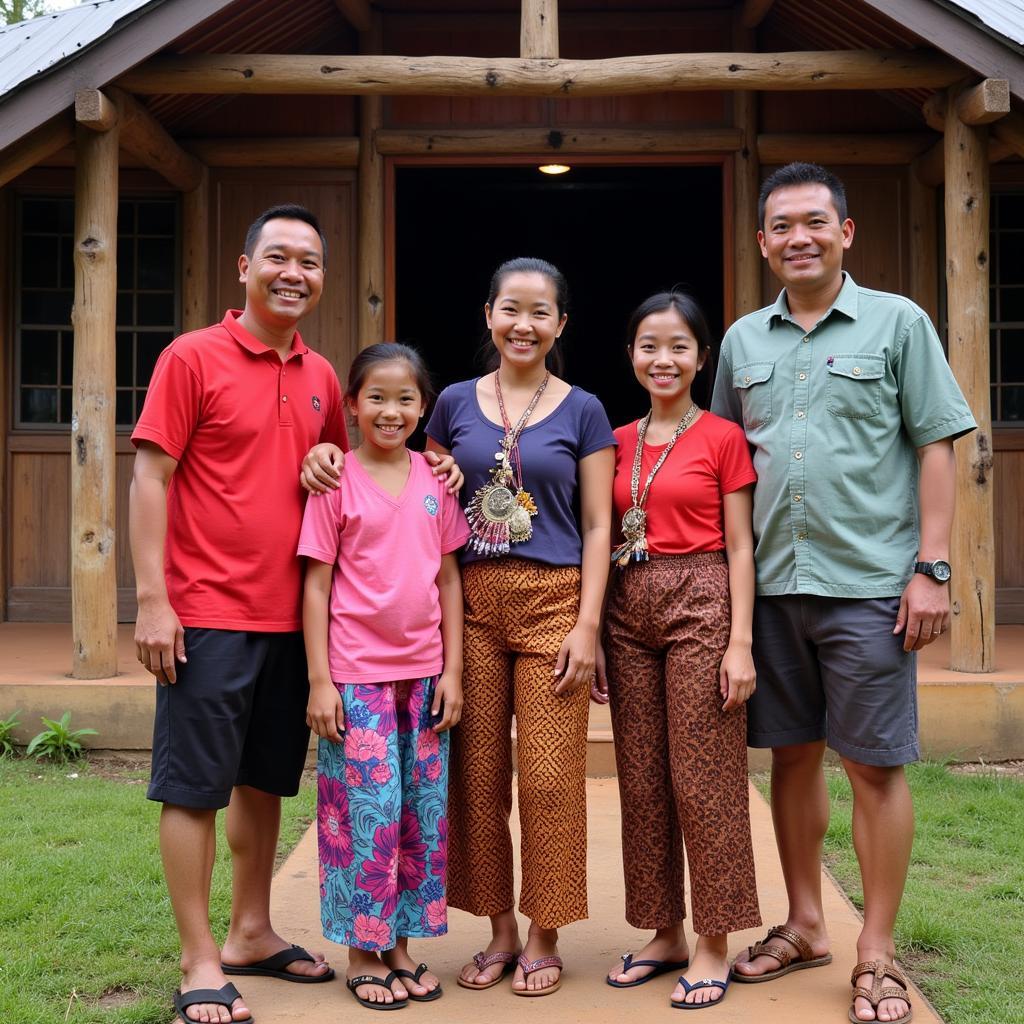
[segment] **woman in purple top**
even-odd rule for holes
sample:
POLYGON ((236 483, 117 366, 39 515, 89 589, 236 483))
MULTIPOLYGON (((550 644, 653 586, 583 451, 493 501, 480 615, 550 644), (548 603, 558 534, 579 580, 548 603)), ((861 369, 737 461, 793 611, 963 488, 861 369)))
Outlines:
POLYGON ((559 365, 556 343, 566 324, 566 283, 559 270, 542 260, 521 258, 504 263, 494 274, 485 311, 495 369, 481 378, 452 385, 442 393, 427 426, 428 450, 453 455, 467 477, 462 493, 472 534, 462 557, 465 613, 463 718, 450 743, 448 904, 492 920, 493 941, 461 970, 460 986, 487 989, 513 969, 512 992, 526 996, 549 995, 559 987, 562 963, 557 954, 557 928, 587 916, 585 759, 589 691, 594 675, 596 639, 607 577, 615 439, 600 401, 551 373, 559 365), (512 773, 511 716, 517 723, 518 792, 522 840, 521 910, 532 921, 522 950, 514 911, 512 846, 509 825, 512 773))

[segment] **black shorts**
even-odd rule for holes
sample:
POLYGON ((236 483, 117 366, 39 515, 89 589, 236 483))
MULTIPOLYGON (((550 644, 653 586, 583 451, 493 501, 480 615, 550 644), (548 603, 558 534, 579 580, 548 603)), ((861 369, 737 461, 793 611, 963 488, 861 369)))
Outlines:
POLYGON ((186 628, 185 635, 187 662, 177 664, 177 683, 157 687, 151 779, 147 795, 150 799, 192 808, 215 809, 227 806, 233 786, 244 785, 278 796, 291 796, 297 793, 309 743, 309 729, 305 721, 308 693, 308 678, 302 632, 275 633, 186 628))

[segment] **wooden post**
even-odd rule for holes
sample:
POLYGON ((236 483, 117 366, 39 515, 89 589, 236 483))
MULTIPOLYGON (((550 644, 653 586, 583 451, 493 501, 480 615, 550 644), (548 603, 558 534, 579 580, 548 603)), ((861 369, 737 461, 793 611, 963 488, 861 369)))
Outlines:
POLYGON ((209 323, 209 178, 208 172, 204 167, 199 185, 194 189, 183 194, 182 297, 182 331, 197 330, 209 323))
POLYGON ((558 20, 557 0, 522 0, 521 13, 520 56, 528 59, 533 58, 556 59, 559 55, 558 20))
POLYGON ((910 166, 908 181, 910 232, 910 298, 925 310, 934 325, 939 325, 938 283, 937 193, 935 188, 925 184, 919 177, 919 160, 915 160, 910 166))
MULTIPOLYGON (((385 310, 384 278, 385 274, 384 232, 384 173, 383 160, 376 147, 374 134, 383 124, 383 98, 378 95, 365 95, 360 98, 360 134, 358 179, 357 292, 358 297, 357 342, 360 349, 384 340, 385 310)), ((382 34, 379 14, 375 16, 372 31, 361 36, 361 49, 379 52, 382 34)))
POLYGON ((75 229, 74 359, 70 473, 71 503, 70 541, 74 678, 105 678, 117 675, 117 614, 115 556, 115 377, 116 263, 118 190, 118 127, 100 133, 79 125, 76 130, 75 229))
POLYGON ((948 348, 950 365, 978 423, 978 429, 957 442, 956 512, 951 543, 952 581, 951 669, 960 671, 987 672, 994 668, 995 608, 995 571, 992 481, 993 463, 990 402, 989 321, 989 176, 986 127, 965 125, 958 115, 957 101, 961 86, 950 88, 945 119, 945 194, 948 348))
MULTIPOLYGON (((735 154, 734 173, 734 320, 760 307, 762 295, 762 275, 761 258, 756 239, 758 227, 757 208, 760 180, 760 169, 757 140, 757 92, 750 90, 739 90, 734 95, 734 125, 742 132, 743 140, 740 150, 735 154)), ((755 32, 739 24, 734 31, 734 45, 738 48, 756 49, 755 32)))

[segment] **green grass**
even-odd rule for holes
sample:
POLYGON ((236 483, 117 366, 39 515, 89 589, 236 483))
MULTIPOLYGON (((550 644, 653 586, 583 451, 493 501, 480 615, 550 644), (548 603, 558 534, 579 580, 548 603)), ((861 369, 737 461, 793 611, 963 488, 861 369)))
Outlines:
MULTIPOLYGON (((916 830, 911 866, 896 929, 898 956, 948 1024, 1019 1024, 1024 1003, 1024 821, 1024 780, 1012 777, 955 774, 942 764, 927 763, 909 766, 908 775, 915 802, 916 830)), ((828 771, 832 813, 825 845, 825 863, 854 904, 862 910, 863 896, 851 838, 851 790, 841 770, 828 771)))
MULTIPOLYGON (((84 762, 61 767, 3 758, 0 762, 0 1020, 5 1024, 164 1024, 170 1019, 170 996, 178 982, 177 939, 161 868, 157 839, 159 806, 145 799, 145 772, 129 772, 117 781, 102 777, 97 767, 84 762)), ((227 844, 220 833, 211 904, 215 935, 224 936, 229 913, 230 877, 227 844)), ((292 848, 315 812, 315 789, 306 785, 296 799, 283 801, 282 848, 292 848)))

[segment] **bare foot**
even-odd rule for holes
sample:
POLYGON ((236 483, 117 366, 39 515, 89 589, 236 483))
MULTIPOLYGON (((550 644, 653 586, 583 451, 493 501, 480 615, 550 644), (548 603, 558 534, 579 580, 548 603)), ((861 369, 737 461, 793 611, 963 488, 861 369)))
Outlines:
MULTIPOLYGON (((377 955, 371 952, 350 947, 349 952, 349 964, 346 978, 350 980, 362 975, 371 975, 382 979, 389 973, 389 969, 377 955)), ((408 999, 408 993, 400 980, 395 979, 389 988, 379 984, 367 983, 357 985, 355 989, 356 995, 373 1003, 391 1003, 408 999)))
MULTIPOLYGON (((408 953, 408 939, 399 939, 394 948, 381 954, 381 959, 390 970, 404 970, 414 974, 419 965, 419 961, 414 961, 408 953)), ((423 997, 436 990, 440 984, 440 979, 429 970, 420 975, 420 981, 416 982, 411 978, 404 978, 403 983, 412 995, 423 997)))
MULTIPOLYGON (((854 1012, 858 1019, 867 1022, 877 1021, 884 1022, 898 1022, 908 1017, 911 1011, 909 999, 890 997, 879 1001, 876 1013, 867 999, 857 995, 853 1004, 854 1012)), ((892 964, 894 958, 892 952, 864 949, 858 949, 858 962, 880 960, 886 964, 892 964)), ((868 972, 857 977, 855 984, 871 992, 875 977, 874 973, 868 972)), ((900 980, 896 975, 886 972, 881 984, 886 988, 902 988, 900 980)))
MULTIPOLYGON (((531 961, 549 956, 557 955, 557 929, 543 929, 531 923, 528 939, 522 953, 526 960, 531 961)), ((554 986, 560 978, 561 968, 554 966, 541 969, 533 972, 524 980, 522 967, 517 965, 513 978, 512 988, 516 990, 538 991, 554 986)))
MULTIPOLYGON (((491 919, 493 937, 483 952, 485 957, 495 953, 511 953, 515 958, 521 950, 517 922, 514 911, 510 910, 501 914, 493 915, 491 919)), ((472 961, 463 966, 460 972, 460 980, 470 987, 492 984, 501 977, 507 965, 502 962, 492 964, 482 969, 477 967, 476 963, 472 961)))
MULTIPOLYGON (((674 928, 659 929, 651 940, 640 950, 632 955, 633 962, 649 960, 668 962, 682 962, 688 959, 688 948, 683 929, 680 925, 674 928)), ((624 971, 624 964, 619 964, 608 972, 608 979, 623 984, 637 981, 650 975, 655 968, 647 966, 633 966, 624 971)))
POLYGON ((677 984, 670 997, 673 1003, 702 1004, 716 1001, 722 998, 729 973, 727 935, 718 936, 698 936, 696 951, 689 967, 683 975, 690 986, 709 980, 723 983, 691 989, 688 993, 681 983, 677 984))
MULTIPOLYGON (((748 977, 757 977, 780 970, 780 961, 772 956, 760 955, 750 958, 748 950, 744 950, 737 958, 733 965, 733 969, 736 974, 748 977)), ((803 936, 809 946, 813 958, 824 956, 829 952, 829 940, 822 921, 815 925, 787 921, 785 926, 803 936)), ((794 961, 801 960, 801 953, 795 944, 778 935, 774 935, 766 942, 788 952, 794 961)))
MULTIPOLYGON (((235 966, 245 966, 256 963, 290 947, 291 943, 279 936, 271 929, 259 935, 244 936, 229 934, 223 948, 221 958, 223 963, 235 966)), ((322 953, 312 952, 313 961, 303 960, 295 960, 282 969, 290 973, 305 976, 317 976, 328 973, 330 966, 322 953)))
MULTIPOLYGON (((249 1021, 252 1015, 242 998, 235 1000, 230 1008, 217 1004, 196 1004, 186 1008, 184 1024, 226 1024, 249 1021)), ((219 961, 204 960, 197 963, 188 970, 183 971, 180 990, 183 995, 202 989, 220 989, 230 981, 222 972, 219 961)))

